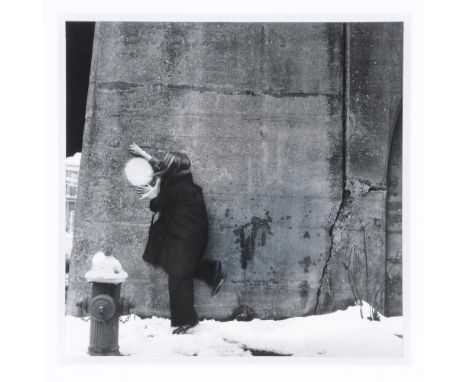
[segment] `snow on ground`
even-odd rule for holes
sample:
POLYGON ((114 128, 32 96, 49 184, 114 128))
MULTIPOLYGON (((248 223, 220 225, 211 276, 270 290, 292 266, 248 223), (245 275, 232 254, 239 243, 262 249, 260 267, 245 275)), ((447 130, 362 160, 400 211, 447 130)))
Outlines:
MULTIPOLYGON (((363 308, 364 318, 361 318, 359 307, 351 307, 344 311, 338 311, 330 314, 286 319, 277 321, 255 319, 248 322, 235 321, 221 322, 213 320, 204 320, 197 326, 184 335, 171 335, 170 320, 156 317, 144 319, 131 315, 128 322, 120 324, 119 342, 121 354, 136 356, 240 356, 267 355, 281 355, 335 357, 403 357, 403 324, 402 317, 387 318, 382 316, 380 321, 371 321, 367 319, 369 307, 366 303, 363 308)), ((75 317, 67 316, 65 321, 66 327, 66 356, 86 356, 89 343, 89 323, 75 317)))

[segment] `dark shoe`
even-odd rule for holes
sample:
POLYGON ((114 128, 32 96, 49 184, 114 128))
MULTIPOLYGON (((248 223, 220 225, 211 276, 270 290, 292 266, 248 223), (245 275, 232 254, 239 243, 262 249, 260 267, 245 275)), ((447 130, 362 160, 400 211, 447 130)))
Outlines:
POLYGON ((173 330, 172 334, 178 335, 181 334, 186 334, 188 330, 192 328, 198 324, 199 323, 191 323, 193 324, 188 324, 177 327, 175 330, 173 330))
POLYGON ((216 272, 214 279, 211 295, 211 297, 212 297, 216 296, 219 292, 225 280, 226 276, 226 275, 222 268, 221 262, 218 262, 216 272))

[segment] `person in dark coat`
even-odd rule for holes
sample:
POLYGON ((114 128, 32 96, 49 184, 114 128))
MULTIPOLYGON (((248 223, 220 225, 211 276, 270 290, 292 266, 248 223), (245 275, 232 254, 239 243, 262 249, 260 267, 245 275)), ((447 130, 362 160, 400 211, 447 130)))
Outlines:
POLYGON ((148 154, 136 144, 132 144, 129 149, 132 154, 143 157, 155 168, 155 186, 147 185, 137 189, 143 198, 150 199, 149 209, 154 213, 149 231, 148 239, 143 256, 144 260, 152 265, 162 267, 168 275, 168 279, 171 319, 171 326, 177 327, 172 334, 181 334, 198 324, 198 317, 194 307, 194 291, 193 284, 194 278, 199 278, 212 287, 212 297, 218 293, 225 279, 225 274, 219 261, 207 260, 203 258, 208 239, 208 218, 202 188, 194 183, 190 169, 192 163, 187 155, 179 152, 167 153, 163 161, 159 162, 148 154))

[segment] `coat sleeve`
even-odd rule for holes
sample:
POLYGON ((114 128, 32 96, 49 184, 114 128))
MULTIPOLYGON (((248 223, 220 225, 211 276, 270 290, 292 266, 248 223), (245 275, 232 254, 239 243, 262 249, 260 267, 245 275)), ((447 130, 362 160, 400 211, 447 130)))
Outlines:
POLYGON ((158 196, 150 201, 150 203, 149 207, 151 211, 156 212, 162 211, 174 202, 175 196, 174 192, 167 192, 170 190, 161 190, 161 191, 158 196))
POLYGON ((148 161, 149 163, 152 167, 154 171, 158 171, 159 169, 160 160, 159 162, 155 157, 151 156, 150 160, 148 161))

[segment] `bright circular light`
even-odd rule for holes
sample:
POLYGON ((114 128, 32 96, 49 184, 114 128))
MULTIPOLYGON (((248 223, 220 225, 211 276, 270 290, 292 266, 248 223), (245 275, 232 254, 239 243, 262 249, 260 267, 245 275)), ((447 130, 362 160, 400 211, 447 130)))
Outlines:
POLYGON ((131 158, 125 165, 125 174, 128 180, 132 185, 136 186, 140 186, 148 184, 152 179, 154 175, 154 172, 151 166, 145 159, 141 158, 131 158))

